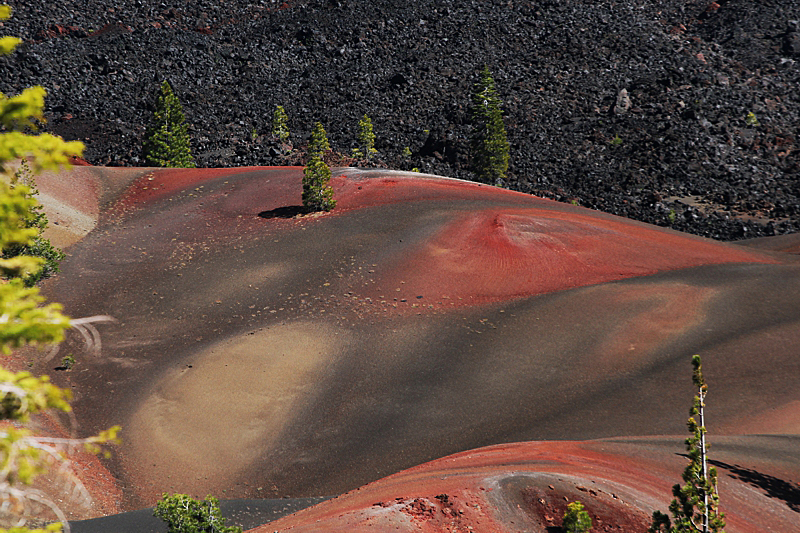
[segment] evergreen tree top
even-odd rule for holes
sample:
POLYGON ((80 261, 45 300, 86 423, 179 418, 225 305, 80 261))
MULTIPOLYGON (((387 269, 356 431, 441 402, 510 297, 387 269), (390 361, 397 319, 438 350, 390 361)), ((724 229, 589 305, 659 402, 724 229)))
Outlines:
POLYGON ((485 116, 490 111, 496 110, 502 113, 500 106, 501 102, 497 94, 495 86, 495 82, 488 68, 485 64, 480 74, 480 79, 475 85, 473 96, 473 113, 485 116))
POLYGON ((308 148, 308 152, 309 156, 320 155, 320 156, 331 149, 325 130, 321 122, 317 122, 312 130, 311 137, 308 148))
POLYGON ((166 79, 160 86, 160 93, 157 95, 153 120, 146 133, 143 148, 143 155, 146 163, 153 166, 180 168, 179 167, 195 167, 191 153, 189 135, 182 106, 169 83, 166 79))

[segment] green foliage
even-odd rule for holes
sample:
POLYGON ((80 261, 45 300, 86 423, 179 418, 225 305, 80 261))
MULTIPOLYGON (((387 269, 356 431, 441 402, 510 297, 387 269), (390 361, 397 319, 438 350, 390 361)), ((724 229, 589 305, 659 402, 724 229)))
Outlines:
POLYGON ((586 533, 592 526, 592 521, 590 516, 580 501, 576 501, 568 504, 566 513, 564 515, 561 528, 564 533, 586 533))
POLYGON ((621 137, 620 138, 618 134, 609 142, 613 146, 619 146, 623 144, 623 141, 621 137))
POLYGON ((686 440, 689 462, 683 473, 684 486, 677 484, 673 486, 673 499, 669 507, 672 518, 659 511, 653 512, 653 521, 647 533, 722 533, 725 526, 724 514, 719 512, 719 498, 717 488, 717 473, 715 467, 708 467, 707 451, 710 446, 706 442, 706 432, 704 416, 705 400, 708 389, 703 377, 700 355, 694 355, 692 359, 693 371, 692 380, 698 391, 693 401, 687 426, 691 434, 686 440), (699 423, 695 420, 694 416, 699 416, 699 423))
MULTIPOLYGON (((65 258, 64 252, 53 246, 51 242, 41 236, 49 223, 41 205, 34 201, 29 213, 23 223, 26 228, 36 228, 37 234, 29 244, 12 244, 3 249, 0 255, 4 260, 20 256, 27 256, 40 258, 44 260, 38 271, 23 276, 23 281, 29 287, 59 271, 59 262, 65 258)), ((12 188, 22 183, 30 189, 27 194, 32 200, 38 193, 33 176, 27 161, 23 159, 11 182, 12 188)))
POLYGON ((667 219, 670 224, 670 225, 674 225, 677 219, 677 215, 674 209, 670 209, 667 215, 667 219))
POLYGON ((309 157, 312 157, 317 154, 320 158, 331 149, 326 133, 323 126, 320 122, 317 122, 313 128, 307 151, 309 157))
POLYGON ((366 113, 359 123, 359 131, 357 137, 359 147, 354 150, 354 157, 363 157, 368 161, 377 151, 374 147, 376 135, 373 132, 373 128, 371 120, 366 113))
POLYGON ((403 150, 401 154, 404 157, 410 157, 412 154, 410 147, 406 146, 403 150))
POLYGON ((62 358, 61 365, 63 368, 68 370, 70 369, 75 365, 76 361, 73 355, 67 355, 62 358))
MULTIPOLYGON (((42 121, 45 91, 42 87, 32 87, 12 98, 0 93, 0 252, 0 275, 11 280, 0 283, 0 350, 7 355, 12 349, 31 344, 60 342, 71 321, 61 313, 59 304, 45 304, 36 287, 26 287, 23 280, 38 275, 49 254, 44 248, 36 249, 35 241, 47 222, 28 185, 20 182, 21 175, 10 176, 7 167, 12 160, 31 157, 33 172, 69 163, 69 157, 82 154, 83 144, 77 141, 69 142, 49 134, 33 135, 14 130, 34 129, 37 121, 42 121), (44 258, 25 254, 39 252, 44 258)), ((0 430, 0 486, 4 509, 19 515, 14 527, 6 531, 17 533, 30 532, 25 526, 26 500, 32 500, 49 507, 62 521, 66 521, 64 514, 41 493, 17 488, 17 484, 28 484, 52 462, 64 467, 66 446, 81 443, 94 449, 104 442, 116 441, 118 426, 89 439, 56 439, 47 443, 38 439, 26 430, 5 424, 0 430)), ((70 392, 52 385, 47 376, 36 377, 28 372, 12 372, 0 367, 0 420, 26 423, 32 414, 49 409, 70 412, 70 392)), ((19 39, 1 38, 0 53, 10 53, 19 39)), ((62 524, 57 523, 35 531, 39 533, 60 531, 62 524)), ((9 18, 10 8, 0 5, 0 19, 9 18)))
POLYGON ((756 126, 760 125, 760 124, 755 114, 751 111, 746 115, 745 119, 745 123, 749 126, 756 126))
POLYGON ((241 528, 236 526, 225 526, 226 520, 221 517, 217 499, 210 496, 200 502, 184 494, 176 494, 170 495, 164 494, 162 499, 157 505, 153 515, 164 521, 168 527, 168 533, 241 533, 241 528))
POLYGON ((146 131, 143 149, 143 156, 146 164, 152 166, 176 168, 191 168, 195 167, 191 153, 188 131, 182 107, 168 82, 164 81, 161 86, 161 90, 156 100, 156 107, 151 125, 146 131))
POLYGON ((283 107, 278 105, 273 114, 272 123, 272 135, 282 142, 284 143, 288 142, 290 135, 288 127, 288 117, 283 107))
POLYGON ((0 528, 0 533, 57 533, 61 531, 62 525, 61 523, 52 523, 47 525, 43 528, 31 529, 24 527, 12 527, 8 529, 4 529, 0 528))
POLYGON ((304 169, 302 200, 305 208, 309 211, 331 211, 335 206, 337 202, 333 198, 333 191, 329 184, 331 176, 330 168, 322 159, 320 154, 313 154, 304 169))
POLYGON ((331 176, 330 167, 324 162, 323 157, 331 148, 325 131, 321 123, 317 122, 313 128, 308 147, 308 154, 309 158, 304 170, 302 199, 304 208, 309 212, 322 211, 331 211, 337 203, 333 198, 333 191, 329 184, 331 176))
POLYGON ((502 116, 501 102, 496 92, 495 83, 487 67, 485 65, 472 97, 472 116, 471 157, 472 169, 478 181, 494 185, 499 184, 506 178, 506 174, 509 164, 509 153, 510 149, 502 116))

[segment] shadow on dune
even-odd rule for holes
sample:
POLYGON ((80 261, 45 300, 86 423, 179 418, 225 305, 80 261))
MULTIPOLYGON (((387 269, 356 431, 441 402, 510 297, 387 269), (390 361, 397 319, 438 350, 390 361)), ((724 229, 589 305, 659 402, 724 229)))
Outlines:
POLYGON ((295 217, 306 212, 304 206, 294 205, 292 206, 286 206, 280 207, 270 210, 260 212, 258 216, 265 219, 282 218, 286 219, 295 217))
POLYGON ((742 481, 765 491, 767 496, 781 500, 785 502, 789 508, 796 512, 800 512, 800 486, 776 477, 734 464, 731 464, 716 460, 709 460, 710 464, 729 471, 732 478, 742 481))

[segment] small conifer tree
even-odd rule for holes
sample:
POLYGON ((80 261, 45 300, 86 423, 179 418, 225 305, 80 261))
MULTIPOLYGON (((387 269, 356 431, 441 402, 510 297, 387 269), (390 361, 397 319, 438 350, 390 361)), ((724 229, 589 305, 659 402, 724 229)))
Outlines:
POLYGON ((331 211, 337 203, 333 198, 333 191, 329 184, 331 176, 330 167, 324 162, 323 155, 331 149, 325 131, 321 123, 317 122, 312 132, 311 138, 308 149, 309 159, 304 170, 302 199, 304 208, 309 211, 331 211))
POLYGON ((146 131, 143 149, 143 155, 146 165, 175 168, 194 168, 195 164, 192 157, 188 132, 182 107, 168 82, 164 81, 161 86, 161 90, 156 100, 156 107, 151 125, 146 131))
POLYGON ((494 185, 499 184, 505 179, 509 163, 509 145, 502 116, 501 102, 496 92, 495 83, 489 71, 485 65, 478 82, 475 86, 475 91, 472 98, 472 112, 471 165, 478 181, 494 185))
POLYGON ((568 504, 566 513, 564 515, 561 528, 563 533, 586 533, 592 526, 592 521, 590 516, 580 501, 576 501, 568 504))
POLYGON ((284 143, 288 142, 290 135, 288 127, 288 117, 282 105, 277 107, 273 114, 272 123, 272 135, 277 138, 280 142, 284 143))
POLYGON ((684 486, 677 484, 673 487, 674 498, 669 507, 673 521, 664 513, 656 510, 653 514, 653 521, 647 533, 722 533, 725 526, 724 514, 719 512, 719 498, 717 488, 717 473, 715 467, 708 467, 708 445, 705 437, 706 433, 704 407, 708 388, 703 377, 700 355, 694 355, 692 359, 693 371, 692 381, 699 391, 694 398, 687 425, 692 437, 686 438, 686 445, 690 461, 683 473, 684 486), (699 423, 695 420, 694 416, 699 416, 699 423))
POLYGON ((376 154, 377 151, 374 147, 376 137, 373 131, 373 126, 370 118, 365 114, 363 118, 359 122, 359 131, 357 137, 359 147, 353 150, 355 157, 362 157, 369 161, 372 155, 376 154))
POLYGON ((310 141, 308 147, 308 153, 309 157, 313 157, 315 155, 319 155, 321 159, 331 148, 325 131, 323 125, 319 122, 317 122, 312 131, 310 141))

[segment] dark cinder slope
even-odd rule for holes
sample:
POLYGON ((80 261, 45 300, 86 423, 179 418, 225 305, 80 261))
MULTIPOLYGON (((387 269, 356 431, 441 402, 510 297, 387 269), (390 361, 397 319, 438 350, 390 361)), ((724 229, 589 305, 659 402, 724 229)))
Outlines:
POLYGON ((49 89, 46 130, 87 142, 87 158, 95 165, 135 165, 140 163, 140 149, 159 83, 168 78, 183 103, 191 128, 193 150, 201 167, 287 164, 269 135, 272 110, 279 104, 287 109, 293 145, 303 146, 316 120, 325 123, 334 149, 350 155, 360 118, 367 112, 375 125, 377 156, 391 167, 469 179, 470 94, 478 72, 486 63, 496 80, 511 144, 510 188, 702 235, 731 240, 797 230, 799 209, 797 126, 800 121, 800 0, 525 1, 449 0, 291 0, 112 1, 108 0, 11 1, 16 14, 2 29, 26 41, 14 55, 0 59, 0 91, 11 94, 38 83, 49 89), (613 112, 623 88, 632 101, 626 113, 613 112), (752 112, 759 124, 746 122, 752 112))
POLYGON ((701 352, 713 393, 714 433, 800 433, 797 401, 800 273, 795 256, 720 243, 510 191, 445 178, 392 172, 335 170, 333 184, 340 205, 330 214, 295 217, 300 198, 301 168, 240 168, 236 169, 153 170, 101 208, 98 226, 70 249, 61 274, 46 285, 47 294, 73 316, 111 314, 119 321, 102 327, 103 357, 91 358, 76 341, 64 348, 79 360, 74 370, 59 374, 77 390, 76 412, 86 432, 120 422, 126 433, 111 470, 122 480, 129 509, 151 503, 164 491, 228 497, 315 496, 337 494, 392 473, 450 453, 502 442, 683 433, 686 408, 691 392, 689 356, 701 352))

